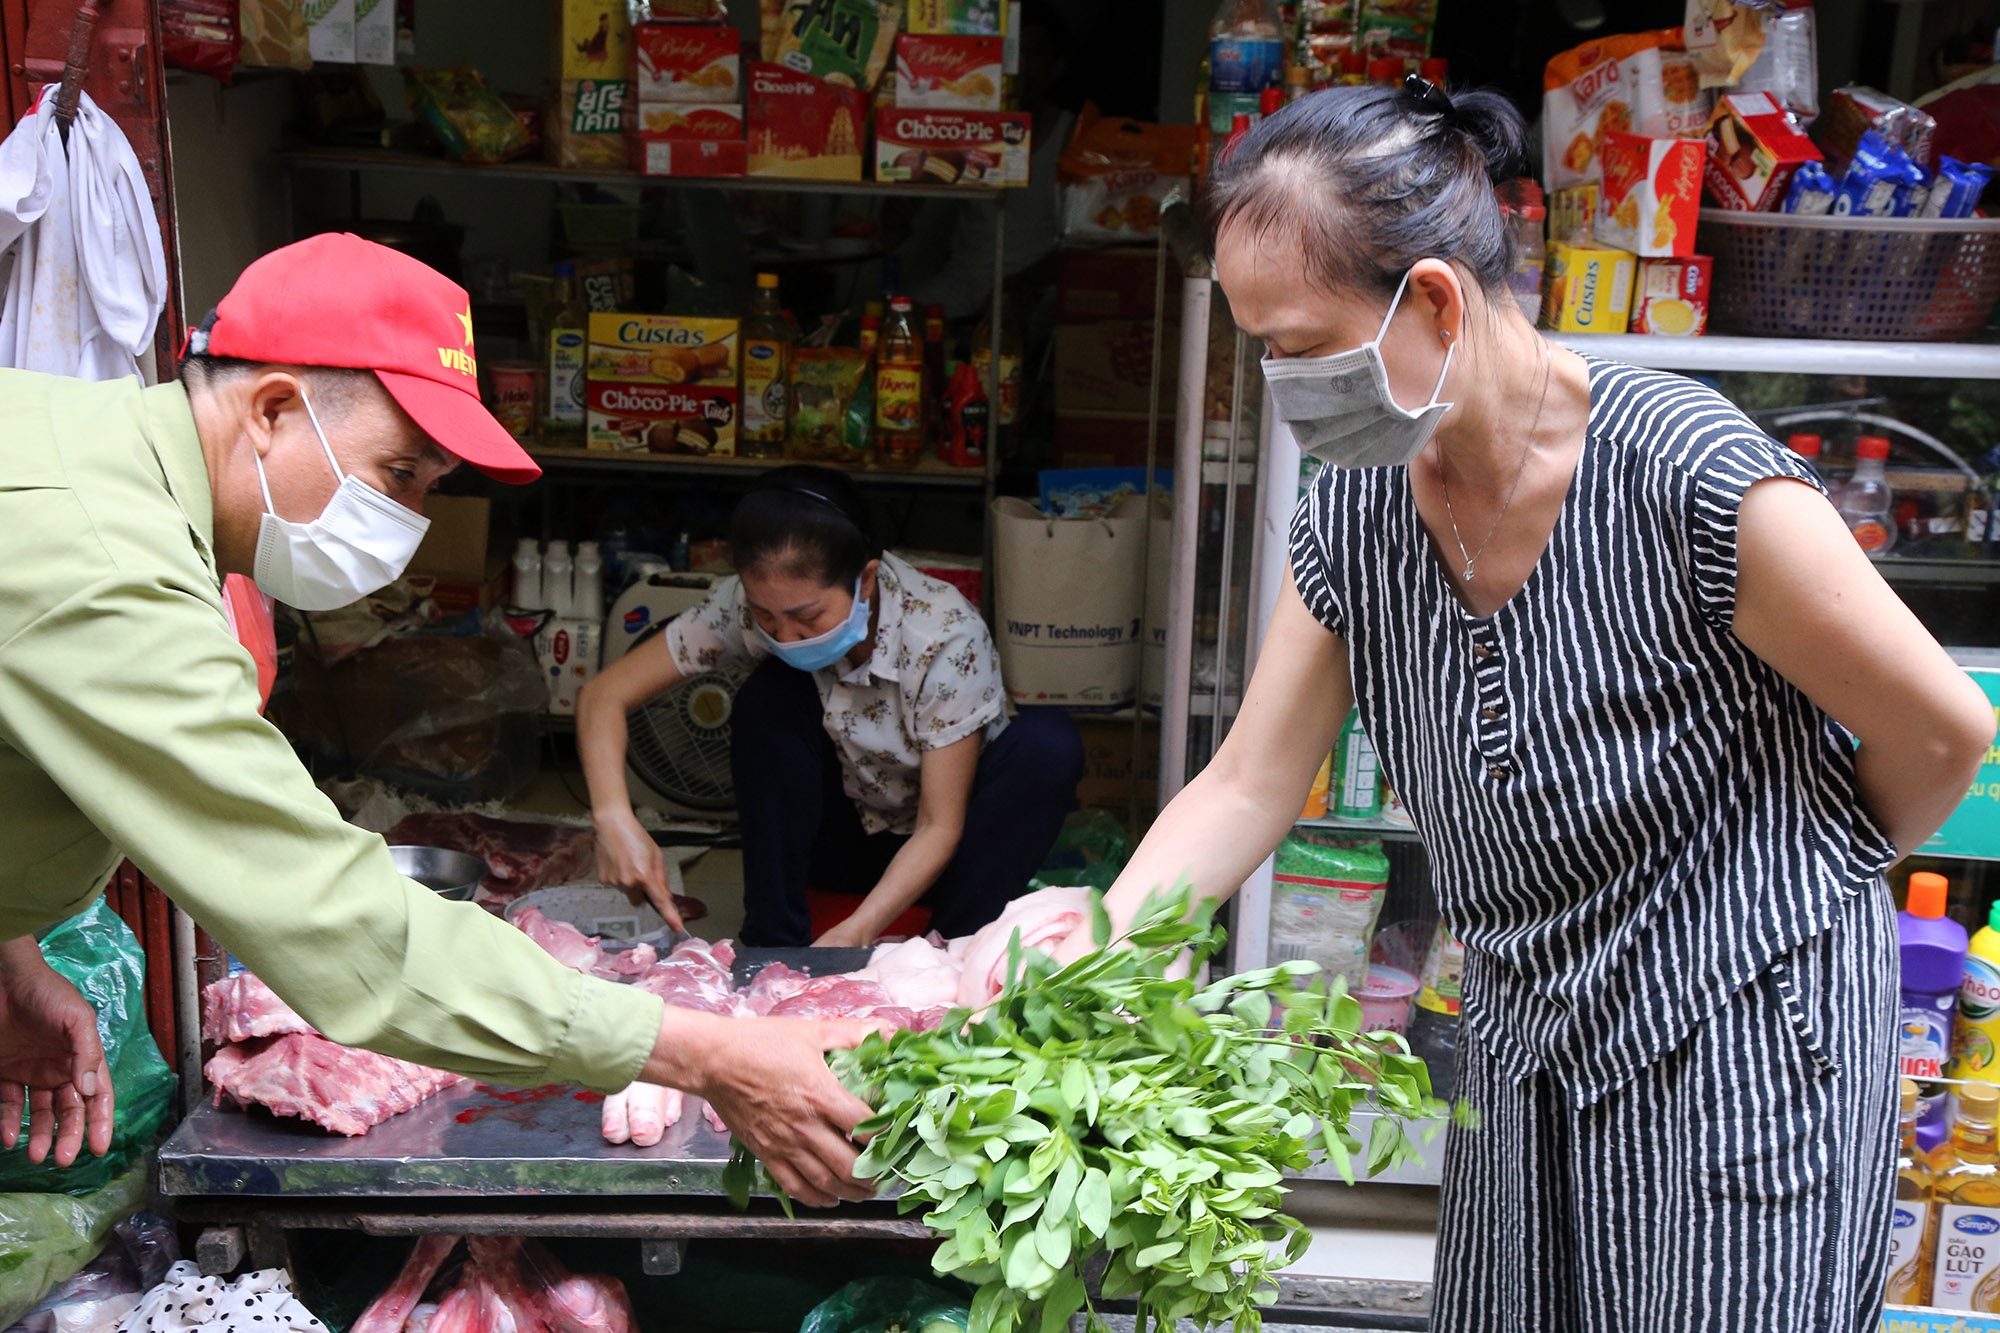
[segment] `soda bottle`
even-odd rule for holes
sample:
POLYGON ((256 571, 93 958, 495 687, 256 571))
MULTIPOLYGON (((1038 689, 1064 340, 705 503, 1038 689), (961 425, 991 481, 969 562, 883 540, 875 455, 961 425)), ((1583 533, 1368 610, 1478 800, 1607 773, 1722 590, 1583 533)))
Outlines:
POLYGON ((742 331, 743 366, 741 450, 745 458, 775 458, 783 456, 789 421, 790 371, 795 334, 780 305, 777 274, 757 274, 757 293, 742 331))
POLYGON ((923 444, 925 389, 924 347, 910 297, 897 295, 892 301, 876 352, 875 384, 876 460, 879 466, 914 469, 919 460, 923 444))
POLYGON ((1895 545, 1898 530, 1894 519, 1894 493, 1884 479, 1891 443, 1883 436, 1861 436, 1856 443, 1856 465, 1853 475, 1841 489, 1838 509, 1862 549, 1872 558, 1887 555, 1895 545))
POLYGON ((1237 115, 1256 115, 1264 89, 1283 84, 1285 26, 1277 5, 1270 0, 1221 0, 1210 25, 1208 107, 1210 132, 1219 135, 1228 131, 1237 115))

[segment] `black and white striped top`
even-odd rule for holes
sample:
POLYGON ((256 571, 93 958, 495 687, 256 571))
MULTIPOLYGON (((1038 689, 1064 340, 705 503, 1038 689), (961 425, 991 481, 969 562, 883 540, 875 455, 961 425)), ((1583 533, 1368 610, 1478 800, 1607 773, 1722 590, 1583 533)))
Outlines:
POLYGON ((1457 599, 1419 518, 1406 469, 1322 469, 1294 516, 1290 556, 1305 605, 1348 644, 1361 720, 1429 850, 1441 909, 1468 947, 1466 1026, 1516 1079, 1547 1069, 1577 1106, 1589 1105, 1679 1045, 1694 1027, 1780 955, 1829 928, 1842 904, 1880 879, 1896 852, 1858 797, 1850 736, 1733 637, 1737 513, 1743 493, 1763 478, 1817 479, 1717 393, 1681 377, 1591 360, 1589 432, 1549 546, 1519 593, 1489 619, 1474 618, 1457 599))

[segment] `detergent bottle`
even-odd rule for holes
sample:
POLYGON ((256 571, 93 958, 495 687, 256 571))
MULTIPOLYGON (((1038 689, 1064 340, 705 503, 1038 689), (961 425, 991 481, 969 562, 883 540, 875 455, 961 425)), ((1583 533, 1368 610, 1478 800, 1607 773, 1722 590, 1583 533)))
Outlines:
MULTIPOLYGON (((1953 1080, 1992 1082, 2000 1079, 2000 903, 1996 903, 1989 917, 1988 925, 1971 936, 1959 996, 1951 1057, 1945 1072, 1953 1080)), ((1956 1115, 1956 1096, 1948 1115, 1956 1115)))
POLYGON ((1897 918, 1901 960, 1900 1060, 1902 1076, 1918 1083, 1920 1090, 1917 1138, 1919 1147, 1927 1153, 1944 1140, 1948 1126, 1947 1092, 1940 1080, 1952 1048, 1953 1015, 1967 977, 1968 940, 1964 928, 1944 915, 1949 887, 1945 876, 1919 871, 1909 877, 1906 908, 1897 918))

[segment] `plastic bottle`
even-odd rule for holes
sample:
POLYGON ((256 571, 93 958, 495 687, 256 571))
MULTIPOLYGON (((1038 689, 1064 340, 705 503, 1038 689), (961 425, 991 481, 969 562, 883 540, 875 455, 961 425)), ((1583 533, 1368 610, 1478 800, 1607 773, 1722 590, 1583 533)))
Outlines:
POLYGON ((1287 70, 1284 91, 1284 97, 1287 104, 1300 100, 1312 91, 1311 72, 1304 66, 1294 65, 1287 70))
POLYGON ((1380 767, 1376 753, 1361 725, 1359 714, 1356 710, 1351 712, 1341 731, 1336 752, 1330 801, 1333 814, 1345 821, 1372 821, 1380 817, 1381 784, 1380 767))
POLYGON ((579 447, 587 421, 588 314, 576 278, 574 263, 557 264, 554 295, 546 316, 548 407, 543 423, 544 437, 553 447, 579 447))
POLYGON ((1256 114, 1265 87, 1282 86, 1284 63, 1284 25, 1278 6, 1271 0, 1221 0, 1210 25, 1208 110, 1211 132, 1219 134, 1230 128, 1235 116, 1256 114))
POLYGON ((543 605, 543 571, 541 550, 538 542, 531 538, 523 538, 519 542, 511 563, 514 571, 512 605, 524 609, 541 609, 543 605))
POLYGON ((757 274, 757 292, 742 330, 743 368, 741 449, 746 458, 782 458, 788 433, 791 366, 795 335, 792 325, 785 319, 779 300, 778 277, 770 272, 757 274))
POLYGON ((972 364, 967 361, 953 363, 954 370, 944 402, 946 432, 940 446, 940 454, 944 461, 955 467, 984 467, 989 441, 991 410, 984 384, 972 364))
MULTIPOLYGON (((1003 458, 1011 453, 1017 436, 1022 383, 1023 335, 1014 311, 1004 300, 1000 306, 999 371, 999 397, 994 405, 995 433, 1003 458)), ((976 327, 971 347, 971 361, 984 385, 989 382, 994 351, 993 318, 990 312, 976 327)))
POLYGON ((1894 493, 1883 477, 1890 448, 1889 440, 1879 436, 1861 436, 1856 443, 1856 465, 1853 475, 1841 489, 1838 509, 1862 549, 1873 558, 1887 555, 1895 545, 1897 533, 1894 517, 1894 493))
POLYGON ((1233 116, 1228 132, 1221 149, 1221 155, 1225 156, 1233 149, 1234 145, 1246 136, 1251 128, 1252 116, 1246 113, 1238 113, 1233 116))
POLYGON ((876 436, 876 462, 884 467, 915 468, 920 458, 923 442, 925 390, 924 348, 909 296, 894 297, 876 352, 875 391, 876 436))
POLYGON ((1465 949, 1442 919, 1423 967, 1420 986, 1407 1036, 1412 1054, 1427 1062, 1434 1095, 1448 1099, 1454 1079, 1465 949))
POLYGON ((1971 936, 1958 1000, 1951 1058, 1946 1071, 1948 1079, 1992 1082, 2000 1078, 2000 903, 1995 903, 1986 925, 1971 936))
POLYGON ((1407 63, 1403 58, 1390 56, 1373 59, 1367 63, 1367 80, 1368 84, 1400 89, 1407 74, 1407 63))
POLYGON ((573 591, 573 577, 574 563, 570 545, 567 541, 550 541, 543 563, 544 600, 547 608, 560 618, 572 616, 574 612, 573 591))
POLYGON ((1899 1151, 1895 1194, 1892 1211, 1887 1301, 1894 1304, 1920 1305, 1929 1300, 1932 1283, 1932 1257, 1928 1247, 1930 1199, 1935 1183, 1929 1159, 1916 1142, 1919 1087, 1909 1078, 1900 1079, 1899 1151))
POLYGON ((604 563, 597 541, 580 541, 577 546, 573 580, 572 615, 593 620, 600 618, 605 611, 603 575, 604 563))
POLYGON ((1965 974, 1969 940, 1963 927, 1944 915, 1950 888, 1945 876, 1921 871, 1909 876, 1906 909, 1897 915, 1901 963, 1900 1060, 1902 1076, 1918 1083, 1920 1090, 1918 1142, 1926 1153, 1943 1142, 1947 1131, 1946 1089, 1940 1082, 1952 1045, 1953 1020, 1965 974))
POLYGON ((1989 1312, 2000 1310, 2000 1165, 1996 1165, 1995 1118, 2000 1109, 2000 1090, 1988 1083, 1972 1083, 1960 1090, 1958 1118, 1953 1131, 1949 1164, 1940 1167, 1933 1186, 1931 1227, 1934 1270, 1931 1304, 1940 1308, 1989 1312))
POLYGON ((1333 756, 1331 752, 1323 762, 1310 788, 1300 817, 1303 821, 1324 818, 1328 811, 1333 756))
POLYGON ((1367 58, 1363 53, 1356 51, 1343 52, 1340 58, 1340 72, 1338 80, 1342 85, 1351 86, 1365 85, 1367 81, 1367 58))
POLYGON ((1284 106, 1285 92, 1281 87, 1267 87, 1260 96, 1258 119, 1263 119, 1277 113, 1284 106))

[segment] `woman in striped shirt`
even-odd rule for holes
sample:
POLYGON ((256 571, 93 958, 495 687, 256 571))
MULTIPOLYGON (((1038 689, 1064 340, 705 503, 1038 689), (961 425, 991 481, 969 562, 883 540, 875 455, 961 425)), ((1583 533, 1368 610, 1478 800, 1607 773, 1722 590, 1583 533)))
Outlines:
POLYGON ((1148 890, 1187 876, 1206 895, 1230 894, 1283 838, 1352 704, 1430 851, 1439 904, 1468 950, 1458 1093, 1482 1122, 1447 1147, 1434 1329, 1873 1329, 1882 1296, 1894 1146, 1895 937, 1885 868, 1929 837, 1962 797, 1994 733, 1986 700, 1876 574, 1806 468, 1718 395, 1686 379, 1578 356, 1544 341, 1509 295, 1513 252, 1492 189, 1518 162, 1524 131, 1513 107, 1493 93, 1447 95, 1416 79, 1401 89, 1327 89, 1263 121, 1217 166, 1204 198, 1216 270, 1240 328, 1263 341, 1274 405, 1306 450, 1327 461, 1295 516, 1290 571, 1240 715, 1216 759, 1170 805, 1109 897, 1114 918, 1127 920, 1148 890))

